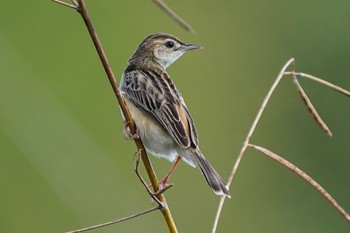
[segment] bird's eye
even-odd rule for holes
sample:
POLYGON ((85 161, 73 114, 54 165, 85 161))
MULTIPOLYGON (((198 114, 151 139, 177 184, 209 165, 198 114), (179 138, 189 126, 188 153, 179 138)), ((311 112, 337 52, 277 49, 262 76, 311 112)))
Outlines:
POLYGON ((171 41, 167 41, 165 44, 166 47, 169 48, 173 48, 175 44, 173 44, 175 43, 171 41))

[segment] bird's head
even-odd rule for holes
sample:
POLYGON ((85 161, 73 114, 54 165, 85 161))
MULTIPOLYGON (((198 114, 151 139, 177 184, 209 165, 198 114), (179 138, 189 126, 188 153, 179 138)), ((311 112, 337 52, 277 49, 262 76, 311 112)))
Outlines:
POLYGON ((158 62, 165 70, 168 67, 180 57, 185 52, 189 50, 199 49, 203 48, 201 46, 193 44, 186 44, 181 41, 174 36, 169 34, 157 33, 158 34, 153 34, 144 39, 132 57, 129 62, 133 61, 138 60, 138 62, 149 62, 146 60, 154 61, 158 62), (145 60, 147 61, 141 61, 141 59, 145 60))

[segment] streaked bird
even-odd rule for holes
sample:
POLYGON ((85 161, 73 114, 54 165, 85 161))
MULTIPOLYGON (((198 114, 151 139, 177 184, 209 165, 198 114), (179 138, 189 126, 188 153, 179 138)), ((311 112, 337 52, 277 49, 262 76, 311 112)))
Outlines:
POLYGON ((130 59, 121 79, 120 87, 131 115, 136 125, 137 131, 137 135, 131 135, 131 137, 140 137, 147 151, 158 157, 165 158, 175 163, 169 173, 160 183, 161 186, 166 186, 170 175, 181 160, 194 167, 198 166, 212 190, 218 195, 224 195, 229 197, 228 189, 220 176, 209 163, 200 150, 196 128, 193 120, 181 94, 168 74, 166 69, 182 55, 189 50, 201 49, 203 47, 193 44, 186 44, 181 41, 172 35, 162 33, 158 33, 149 36, 144 39, 130 59))

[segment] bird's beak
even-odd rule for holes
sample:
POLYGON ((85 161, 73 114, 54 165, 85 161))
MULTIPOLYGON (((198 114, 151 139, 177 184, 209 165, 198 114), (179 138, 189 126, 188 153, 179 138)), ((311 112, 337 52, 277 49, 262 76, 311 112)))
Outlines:
POLYGON ((183 45, 179 48, 184 51, 191 50, 202 49, 203 47, 199 45, 191 44, 187 44, 183 45))

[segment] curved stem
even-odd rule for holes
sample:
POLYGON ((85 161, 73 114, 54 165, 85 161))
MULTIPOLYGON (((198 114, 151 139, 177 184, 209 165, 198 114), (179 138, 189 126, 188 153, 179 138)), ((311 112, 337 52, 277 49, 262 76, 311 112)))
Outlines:
MULTIPOLYGON (((97 34, 94 28, 91 20, 88 13, 84 0, 77 0, 78 4, 76 6, 76 0, 74 5, 70 4, 65 4, 61 1, 57 0, 52 0, 55 2, 75 9, 79 12, 83 19, 93 42, 108 78, 113 90, 115 94, 121 110, 127 122, 131 122, 128 125, 132 134, 136 134, 136 128, 128 109, 123 99, 121 91, 120 91, 115 77, 110 66, 106 55, 103 49, 97 34)), ((140 139, 135 139, 134 141, 138 150, 141 151, 141 157, 146 171, 148 175, 154 190, 156 193, 159 189, 158 180, 146 152, 144 145, 140 139)), ((159 194, 156 198, 163 203, 164 208, 160 208, 161 211, 165 219, 169 229, 170 233, 177 233, 177 229, 168 206, 167 206, 165 197, 163 194, 159 194)))
MULTIPOLYGON (((111 85, 114 92, 117 98, 120 107, 122 111, 127 122, 131 122, 129 125, 131 133, 136 134, 136 128, 128 109, 124 102, 120 91, 117 84, 116 80, 103 49, 99 39, 88 14, 84 0, 78 0, 79 6, 79 11, 87 27, 94 44, 102 63, 111 85)), ((135 142, 137 148, 141 153, 141 157, 147 173, 155 192, 159 190, 158 180, 148 157, 144 145, 140 139, 136 139, 135 142)), ((166 204, 166 200, 164 194, 159 194, 158 198, 164 205, 166 207, 161 209, 164 217, 168 225, 170 232, 177 232, 176 226, 169 209, 166 204)))
POLYGON ((318 183, 310 176, 295 165, 289 161, 285 159, 279 155, 263 147, 256 145, 252 144, 248 144, 249 147, 251 147, 265 155, 273 159, 286 167, 298 175, 302 178, 318 191, 322 196, 326 198, 326 200, 330 202, 343 216, 349 223, 350 221, 350 215, 346 212, 344 208, 342 208, 332 196, 318 183))
MULTIPOLYGON (((243 146, 240 151, 238 156, 234 164, 227 182, 227 186, 229 187, 231 185, 232 181, 245 152, 248 147, 250 140, 251 136, 252 136, 261 117, 273 93, 280 81, 283 77, 286 70, 290 65, 294 63, 294 58, 290 58, 287 62, 283 67, 275 80, 263 101, 260 108, 246 137, 244 141, 243 146)), ((225 199, 225 197, 221 197, 212 229, 212 233, 215 233, 217 228, 218 223, 221 213, 225 199)))

